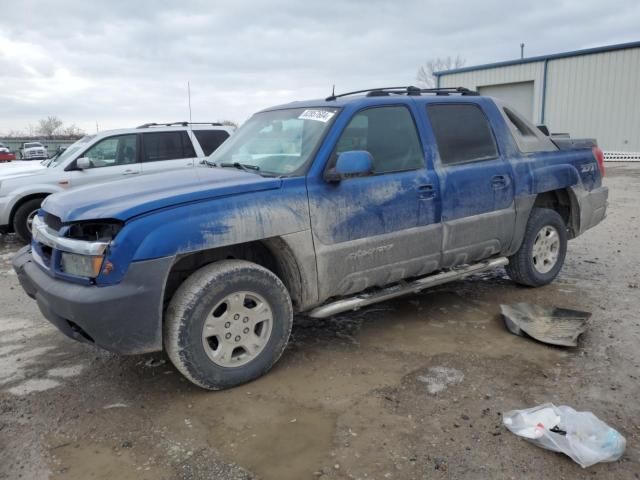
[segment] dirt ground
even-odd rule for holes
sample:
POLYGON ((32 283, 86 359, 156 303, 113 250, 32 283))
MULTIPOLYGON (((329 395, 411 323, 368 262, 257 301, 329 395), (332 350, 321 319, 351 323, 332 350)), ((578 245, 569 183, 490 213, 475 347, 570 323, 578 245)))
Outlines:
POLYGON ((297 319, 290 345, 272 373, 248 385, 217 393, 205 392, 185 381, 162 354, 123 358, 67 339, 44 320, 33 301, 23 293, 10 266, 11 255, 21 246, 11 236, 0 238, 0 478, 51 479, 389 479, 510 479, 533 478, 580 479, 640 479, 640 313, 639 267, 640 164, 610 164, 606 181, 611 190, 608 219, 570 244, 565 268, 554 284, 538 289, 517 287, 501 270, 327 320, 297 319), (582 469, 565 456, 539 449, 501 427, 501 412, 546 402, 569 405, 579 410, 591 410, 627 438, 627 450, 621 461, 582 469), (556 348, 511 335, 503 327, 498 305, 522 301, 593 311, 592 322, 578 349, 556 348))

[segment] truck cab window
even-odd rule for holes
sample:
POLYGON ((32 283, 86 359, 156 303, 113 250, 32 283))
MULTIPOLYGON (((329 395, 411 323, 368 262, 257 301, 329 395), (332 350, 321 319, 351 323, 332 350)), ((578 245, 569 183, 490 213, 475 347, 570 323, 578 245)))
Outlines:
POLYGON ((420 142, 411 114, 405 106, 387 106, 370 108, 357 113, 343 132, 336 146, 336 155, 346 151, 359 150, 366 150, 372 155, 374 163, 374 173, 384 173, 411 170, 424 167, 424 159, 420 142))
POLYGON ((483 112, 477 105, 467 104, 436 104, 427 106, 427 112, 436 140, 441 162, 444 166, 477 161, 486 160, 496 158, 498 154, 495 139, 487 119, 483 112))

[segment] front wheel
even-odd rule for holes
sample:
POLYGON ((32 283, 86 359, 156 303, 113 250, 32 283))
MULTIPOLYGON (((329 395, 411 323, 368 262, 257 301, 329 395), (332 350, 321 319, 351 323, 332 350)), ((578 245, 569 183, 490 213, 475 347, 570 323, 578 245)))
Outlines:
POLYGON ((527 224, 523 241, 518 251, 509 258, 509 264, 506 268, 507 273, 516 282, 524 285, 537 287, 548 284, 556 278, 563 265, 567 249, 567 228, 561 216, 554 210, 543 208, 536 208, 532 210, 527 224))
POLYGON ((280 279, 270 271, 254 263, 240 260, 225 260, 202 267, 185 280, 175 293, 168 307, 165 321, 164 344, 171 361, 182 374, 198 386, 212 390, 224 389, 248 382, 264 374, 272 367, 282 354, 288 341, 293 321, 293 311, 289 293, 280 279))
POLYGON ((20 239, 26 243, 31 242, 33 220, 37 214, 43 200, 43 198, 35 198, 23 203, 15 212, 13 223, 13 227, 16 234, 20 239))

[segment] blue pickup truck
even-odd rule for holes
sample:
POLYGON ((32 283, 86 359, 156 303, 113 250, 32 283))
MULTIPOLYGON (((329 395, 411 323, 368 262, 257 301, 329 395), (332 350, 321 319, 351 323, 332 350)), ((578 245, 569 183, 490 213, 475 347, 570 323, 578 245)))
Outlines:
POLYGON ((176 367, 192 382, 207 389, 222 389, 253 380, 268 371, 281 355, 289 339, 294 313, 322 318, 502 266, 515 282, 531 287, 551 283, 563 265, 568 242, 604 219, 608 189, 602 185, 604 166, 602 152, 593 140, 557 139, 543 132, 504 103, 462 88, 429 90, 403 87, 366 90, 269 108, 254 115, 199 168, 117 181, 48 196, 33 224, 33 242, 14 257, 14 267, 27 294, 36 299, 43 315, 69 337, 126 355, 165 350, 176 367))

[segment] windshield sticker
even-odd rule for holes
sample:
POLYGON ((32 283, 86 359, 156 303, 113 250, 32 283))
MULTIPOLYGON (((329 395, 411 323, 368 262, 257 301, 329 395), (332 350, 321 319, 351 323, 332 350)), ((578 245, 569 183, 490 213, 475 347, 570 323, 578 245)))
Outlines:
POLYGON ((328 122, 334 115, 336 113, 331 111, 316 109, 307 109, 297 118, 305 120, 311 120, 318 121, 324 123, 328 122))

